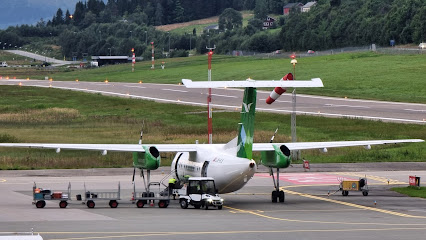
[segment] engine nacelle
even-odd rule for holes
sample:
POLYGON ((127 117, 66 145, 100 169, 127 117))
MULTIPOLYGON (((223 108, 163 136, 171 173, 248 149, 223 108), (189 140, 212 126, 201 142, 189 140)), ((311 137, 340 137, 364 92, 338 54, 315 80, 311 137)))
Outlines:
POLYGON ((161 159, 160 154, 157 148, 153 146, 150 147, 146 146, 142 146, 145 151, 146 152, 133 152, 133 163, 134 167, 142 169, 153 170, 157 169, 160 165, 161 163, 161 159))
POLYGON ((268 167, 275 168, 287 168, 291 163, 291 153, 289 149, 284 145, 279 146, 275 145, 273 145, 274 149, 274 151, 265 151, 261 152, 261 156, 262 164, 268 167))

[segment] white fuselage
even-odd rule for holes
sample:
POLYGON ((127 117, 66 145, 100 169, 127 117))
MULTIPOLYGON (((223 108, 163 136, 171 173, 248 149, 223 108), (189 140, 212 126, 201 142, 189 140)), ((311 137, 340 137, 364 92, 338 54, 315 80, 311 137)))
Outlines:
POLYGON ((253 176, 256 169, 256 165, 254 161, 249 159, 236 157, 234 154, 229 153, 221 148, 214 149, 210 144, 202 145, 200 144, 196 152, 178 152, 175 157, 171 165, 171 170, 176 172, 175 173, 176 178, 182 180, 185 176, 196 177, 210 177, 214 178, 216 187, 219 193, 227 193, 236 191, 242 188, 253 176))

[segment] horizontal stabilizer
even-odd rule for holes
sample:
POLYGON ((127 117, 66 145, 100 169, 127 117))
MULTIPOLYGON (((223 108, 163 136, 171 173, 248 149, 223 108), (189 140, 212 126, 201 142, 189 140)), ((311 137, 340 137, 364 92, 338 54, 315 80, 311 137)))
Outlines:
POLYGON ((234 81, 198 81, 194 82, 189 79, 182 79, 182 83, 188 88, 216 88, 239 87, 251 87, 255 88, 266 87, 290 87, 297 88, 302 87, 306 88, 311 87, 323 87, 322 79, 318 78, 314 78, 310 80, 292 81, 270 80, 255 80, 251 79, 234 81))

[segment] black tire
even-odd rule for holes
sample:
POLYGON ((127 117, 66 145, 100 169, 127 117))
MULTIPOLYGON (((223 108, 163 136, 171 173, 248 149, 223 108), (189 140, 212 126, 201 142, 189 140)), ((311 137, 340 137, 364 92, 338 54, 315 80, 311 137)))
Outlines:
POLYGON ((362 194, 363 192, 363 196, 368 196, 368 191, 363 191, 362 194))
POLYGON ((154 192, 150 192, 148 195, 148 197, 154 197, 154 195, 155 197, 154 192))
POLYGON ((148 195, 146 192, 143 192, 142 194, 142 198, 143 196, 144 198, 149 196, 148 195))
POLYGON ((162 200, 161 199, 158 203, 159 208, 166 208, 167 206, 166 201, 162 200))
POLYGON ((342 192, 343 197, 344 196, 348 196, 349 192, 345 190, 343 191, 342 192))
POLYGON ((219 208, 218 209, 220 210, 224 207, 222 205, 217 207, 219 208))
POLYGON ((201 204, 194 204, 194 206, 196 209, 200 209, 201 208, 201 204))
POLYGON ((110 200, 109 205, 111 208, 117 208, 118 204, 119 203, 115 200, 110 200))
POLYGON ((181 199, 180 201, 180 205, 182 209, 187 209, 188 208, 188 204, 186 200, 187 199, 181 199))
POLYGON ((284 202, 285 200, 285 195, 284 191, 279 191, 278 198, 279 196, 279 202, 284 202))
POLYGON ((277 191, 273 191, 271 195, 271 199, 273 203, 276 203, 277 201, 278 195, 277 191))
POLYGON ((89 200, 89 202, 88 200, 86 204, 88 208, 94 208, 95 206, 95 202, 91 200, 89 200))
POLYGON ((204 204, 204 209, 207 210, 209 209, 209 204, 210 203, 206 202, 204 204))
POLYGON ((59 206, 61 208, 66 208, 68 204, 66 201, 60 201, 59 206))
POLYGON ((139 208, 143 208, 144 206, 144 201, 143 200, 139 200, 136 202, 136 206, 139 208))
POLYGON ((46 204, 44 200, 40 200, 42 201, 37 201, 36 204, 36 208, 44 208, 46 204))

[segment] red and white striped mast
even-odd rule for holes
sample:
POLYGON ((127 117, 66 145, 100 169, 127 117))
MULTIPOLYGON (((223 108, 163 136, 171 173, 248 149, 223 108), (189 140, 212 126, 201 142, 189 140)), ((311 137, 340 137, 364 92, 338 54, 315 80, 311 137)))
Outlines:
POLYGON ((155 67, 154 62, 155 64, 154 55, 154 42, 151 42, 152 50, 152 65, 151 69, 155 69, 155 67))
MULTIPOLYGON (((212 111, 210 105, 212 97, 211 96, 211 88, 209 88, 208 91, 207 101, 208 115, 208 144, 212 144, 212 111)), ((213 51, 215 48, 215 47, 213 48, 206 48, 209 49, 208 56, 208 81, 211 81, 211 62, 213 53, 212 49, 213 51)))

